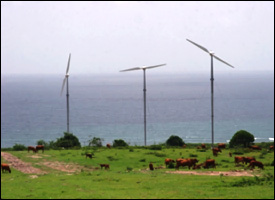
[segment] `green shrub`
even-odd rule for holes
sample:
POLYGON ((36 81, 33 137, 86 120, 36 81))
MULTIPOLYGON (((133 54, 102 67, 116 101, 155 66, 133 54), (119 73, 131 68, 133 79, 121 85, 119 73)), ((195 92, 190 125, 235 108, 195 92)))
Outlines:
POLYGON ((81 147, 81 145, 77 137, 75 136, 71 133, 64 132, 64 137, 58 138, 56 142, 55 141, 55 146, 58 147, 68 148, 77 147, 81 147))
POLYGON ((25 146, 21 144, 16 144, 13 146, 13 150, 18 151, 22 151, 27 149, 26 146, 25 146))
POLYGON ((148 149, 153 150, 162 150, 162 146, 160 145, 152 145, 148 147, 150 148, 148 149))
POLYGON ((102 143, 103 139, 95 137, 94 136, 92 140, 89 140, 89 146, 91 146, 102 147, 102 143))
POLYGON ((171 136, 167 139, 166 144, 168 146, 179 146, 181 147, 185 144, 183 140, 178 136, 173 135, 171 136))
POLYGON ((254 135, 253 135, 250 133, 244 130, 240 130, 236 132, 232 138, 229 143, 230 148, 231 148, 237 145, 244 145, 242 146, 247 147, 251 144, 250 143, 254 142, 255 138, 254 140, 254 135))
POLYGON ((114 140, 113 143, 113 147, 127 147, 128 145, 124 140, 120 139, 116 140, 114 140))

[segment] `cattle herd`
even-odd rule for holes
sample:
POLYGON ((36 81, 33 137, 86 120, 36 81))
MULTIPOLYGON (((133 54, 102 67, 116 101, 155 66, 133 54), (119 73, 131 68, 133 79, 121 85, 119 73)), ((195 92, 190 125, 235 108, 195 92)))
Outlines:
MULTIPOLYGON (((210 167, 216 168, 216 166, 215 159, 208 159, 204 162, 197 165, 198 161, 196 158, 186 158, 188 159, 179 158, 175 160, 170 158, 166 158, 165 163, 166 167, 172 163, 176 163, 175 169, 180 169, 178 168, 187 166, 189 170, 190 168, 195 169, 200 169, 202 168, 207 169, 210 167)), ((240 163, 245 164, 249 164, 247 168, 249 168, 254 169, 256 165, 259 169, 264 169, 264 166, 262 162, 258 161, 253 157, 236 156, 234 157, 235 165, 237 165, 240 163)), ((222 152, 221 148, 226 148, 226 146, 223 142, 217 145, 219 146, 212 149, 213 155, 214 156, 218 156, 219 151, 220 153, 222 152)), ((33 153, 37 153, 40 149, 44 154, 44 146, 42 145, 37 145, 36 147, 30 146, 28 146, 28 152, 33 150, 33 153)), ((7 172, 11 173, 11 170, 8 164, 2 162, 1 167, 2 173, 7 172)), ((260 150, 262 149, 258 146, 254 145, 249 147, 250 149, 255 150, 260 150)), ((110 168, 109 164, 99 164, 101 168, 109 169, 110 168)), ((202 146, 198 146, 197 149, 206 149, 205 143, 200 145, 202 146)), ((86 153, 85 156, 91 159, 92 159, 93 155, 92 153, 86 153)), ((149 164, 149 170, 153 170, 157 168, 154 168, 152 163, 149 164)), ((108 144, 105 146, 110 149, 112 145, 108 144)), ((269 150, 274 150, 274 146, 270 146, 269 150)), ((230 151, 228 156, 232 157, 232 153, 230 151)))
MULTIPOLYGON (((176 163, 175 168, 175 169, 179 169, 179 167, 183 167, 187 166, 189 170, 190 168, 195 169, 200 169, 202 168, 207 169, 210 167, 216 168, 216 166, 215 159, 208 159, 204 162, 197 165, 198 161, 196 158, 190 158, 182 159, 184 158, 179 158, 175 160, 170 158, 165 158, 165 163, 166 167, 172 163, 176 163)), ((237 165, 240 163, 245 164, 249 164, 247 168, 254 169, 256 165, 259 169, 264 169, 264 166, 262 162, 258 161, 253 157, 247 157, 235 156, 235 165, 237 165)), ((226 146, 223 142, 217 145, 219 146, 212 149, 213 155, 214 156, 218 156, 219 151, 220 153, 222 152, 221 148, 226 148, 226 146)), ((249 147, 250 149, 255 150, 260 150, 262 149, 258 146, 254 145, 249 147)), ((198 146, 197 149, 206 149, 205 143, 200 145, 202 146, 198 146)), ((270 146, 269 150, 274 150, 274 146, 270 146)), ((229 157, 232 157, 232 153, 230 151, 229 153, 229 157)), ((152 170, 152 165, 150 162, 149 168, 152 170)))

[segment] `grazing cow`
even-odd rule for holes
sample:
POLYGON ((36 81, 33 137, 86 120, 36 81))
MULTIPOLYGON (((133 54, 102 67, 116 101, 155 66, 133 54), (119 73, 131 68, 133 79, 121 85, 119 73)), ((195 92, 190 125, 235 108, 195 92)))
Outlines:
POLYGON ((255 150, 262 150, 261 147, 257 146, 258 145, 253 145, 249 147, 250 149, 255 150))
POLYGON ((37 150, 42 150, 43 154, 44 152, 44 145, 37 145, 36 148, 37 153, 39 151, 37 150))
POLYGON ((153 164, 151 162, 149 165, 149 169, 152 170, 154 170, 153 164))
POLYGON ((106 144, 106 147, 110 149, 111 148, 111 144, 106 144))
POLYGON ((251 169, 254 169, 255 165, 256 166, 259 168, 264 169, 264 164, 263 166, 262 162, 252 160, 249 165, 248 168, 251 167, 251 169))
POLYGON ((213 156, 218 156, 218 152, 214 150, 213 151, 213 156))
POLYGON ((222 152, 220 148, 214 148, 212 149, 213 153, 214 156, 218 156, 218 152, 222 152))
POLYGON ((175 163, 175 161, 173 159, 167 158, 165 160, 166 169, 168 164, 169 165, 171 163, 175 163))
POLYGON ((218 146, 218 148, 226 148, 226 144, 224 143, 219 143, 218 146))
POLYGON ((206 160, 203 164, 203 168, 206 168, 204 169, 211 167, 209 166, 216 168, 215 160, 213 159, 210 159, 206 160))
POLYGON ((99 164, 102 170, 103 166, 105 169, 109 169, 109 167, 110 169, 109 164, 99 164))
POLYGON ((190 168, 190 167, 194 166, 198 161, 197 159, 177 159, 177 162, 176 169, 179 169, 180 166, 185 167, 183 166, 188 166, 189 170, 190 168))
POLYGON ((197 165, 195 164, 192 169, 196 170, 194 169, 200 169, 203 165, 205 163, 202 163, 197 165))
POLYGON ((270 150, 274 150, 274 146, 270 146, 269 149, 270 150))
POLYGON ((28 153, 31 149, 35 154, 37 152, 36 148, 32 146, 28 146, 28 153))
POLYGON ((221 149, 216 147, 216 148, 211 149, 214 151, 221 152, 222 152, 221 149))
POLYGON ((245 164, 250 163, 253 159, 255 161, 257 160, 253 157, 243 157, 243 162, 245 162, 245 164))
POLYGON ((230 151, 229 153, 229 157, 232 157, 232 153, 230 151))
POLYGON ((241 162, 244 163, 244 159, 243 158, 245 157, 235 156, 234 160, 235 158, 235 165, 241 162))
POLYGON ((2 173, 4 173, 4 171, 9 171, 7 172, 11 173, 11 170, 8 164, 4 163, 1 164, 2 173))
POLYGON ((203 143, 202 145, 201 143, 201 148, 205 149, 206 147, 207 146, 203 143))
POLYGON ((91 160, 92 159, 92 155, 94 154, 91 153, 87 153, 85 154, 86 156, 86 160, 88 156, 91 160))

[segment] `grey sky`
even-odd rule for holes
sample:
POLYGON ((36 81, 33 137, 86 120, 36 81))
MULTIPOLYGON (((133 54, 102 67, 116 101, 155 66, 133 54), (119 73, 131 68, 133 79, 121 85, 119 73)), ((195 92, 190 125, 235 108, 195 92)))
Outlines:
POLYGON ((178 73, 206 71, 210 71, 210 56, 185 40, 187 38, 215 52, 217 56, 223 59, 237 68, 232 69, 216 60, 214 62, 215 71, 228 72, 235 70, 241 71, 258 70, 274 70, 274 2, 200 2, 196 1, 190 2, 82 2, 10 2, 1 1, 1 74, 9 74, 13 73, 24 74, 32 73, 53 74, 65 74, 69 54, 72 52, 70 74, 84 73, 91 74, 118 73, 119 70, 128 68, 166 63, 166 67, 158 68, 158 73, 166 73, 171 72, 178 73))

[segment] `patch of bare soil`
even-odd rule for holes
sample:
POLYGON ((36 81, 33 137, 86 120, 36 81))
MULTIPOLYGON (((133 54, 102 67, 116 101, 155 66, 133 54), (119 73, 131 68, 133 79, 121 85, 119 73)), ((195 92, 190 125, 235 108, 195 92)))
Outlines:
POLYGON ((226 176, 253 176, 255 175, 251 172, 247 171, 207 171, 203 172, 189 171, 166 171, 166 173, 181 174, 198 175, 202 175, 219 176, 221 175, 226 176))
MULTIPOLYGON (((31 174, 44 174, 48 173, 46 172, 34 167, 29 163, 24 162, 16 157, 10 154, 11 153, 1 152, 1 156, 14 168, 24 173, 31 174)), ((55 161, 43 161, 36 164, 47 166, 45 167, 48 167, 57 170, 70 173, 80 172, 81 170, 90 171, 95 170, 95 168, 87 168, 76 164, 70 163, 71 164, 55 161)), ((38 159, 42 158, 41 156, 35 155, 28 156, 32 158, 38 159)), ((43 157, 44 157, 48 155, 43 155, 43 157)))
POLYGON ((46 172, 32 166, 30 163, 24 162, 16 157, 12 155, 9 153, 5 152, 1 152, 1 155, 9 164, 11 166, 19 171, 20 171, 27 174, 46 174, 46 172))
POLYGON ((56 161, 52 162, 54 161, 45 161, 40 164, 42 164, 53 169, 65 172, 72 173, 76 172, 80 172, 80 171, 85 169, 86 170, 90 171, 93 169, 89 169, 79 165, 70 163, 71 164, 56 161))

